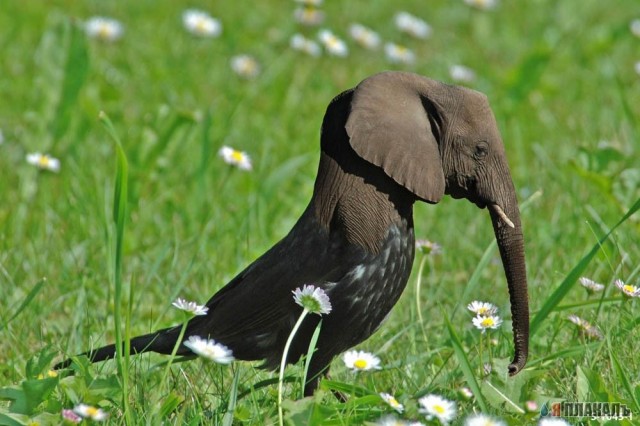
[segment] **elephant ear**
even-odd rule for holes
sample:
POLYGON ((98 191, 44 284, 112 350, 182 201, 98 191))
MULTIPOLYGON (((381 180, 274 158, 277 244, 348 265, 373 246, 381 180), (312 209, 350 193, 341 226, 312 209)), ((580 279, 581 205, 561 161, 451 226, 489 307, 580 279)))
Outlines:
POLYGON ((366 79, 356 87, 352 100, 350 114, 346 124, 346 129, 351 146, 360 157, 373 164, 382 168, 388 176, 424 201, 436 204, 442 197, 445 190, 445 179, 438 145, 434 132, 438 132, 433 119, 431 121, 424 103, 429 100, 420 95, 418 85, 423 82, 416 79, 425 79, 416 75, 400 73, 381 73, 366 79))

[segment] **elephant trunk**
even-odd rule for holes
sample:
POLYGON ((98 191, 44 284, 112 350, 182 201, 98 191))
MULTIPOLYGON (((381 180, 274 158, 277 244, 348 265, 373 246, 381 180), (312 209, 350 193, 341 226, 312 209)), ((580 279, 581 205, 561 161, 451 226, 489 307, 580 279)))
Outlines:
POLYGON ((502 193, 507 196, 488 206, 508 285, 511 306, 515 353, 513 361, 509 366, 509 375, 515 375, 525 366, 528 355, 529 331, 529 314, 524 243, 519 211, 513 184, 509 177, 507 190, 502 193))

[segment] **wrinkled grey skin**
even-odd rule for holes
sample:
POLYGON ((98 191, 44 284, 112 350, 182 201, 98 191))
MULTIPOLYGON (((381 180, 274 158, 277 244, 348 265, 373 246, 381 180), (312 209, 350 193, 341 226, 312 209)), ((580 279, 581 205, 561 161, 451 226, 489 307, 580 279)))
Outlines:
POLYGON ((509 369, 511 376, 523 368, 528 357, 529 316, 524 245, 518 204, 501 136, 486 96, 470 89, 445 84, 410 73, 389 72, 375 75, 364 81, 356 88, 347 128, 351 144, 356 152, 369 161, 383 168, 390 177, 426 202, 437 203, 445 193, 455 198, 464 198, 489 211, 508 283, 512 311, 515 355, 509 369))

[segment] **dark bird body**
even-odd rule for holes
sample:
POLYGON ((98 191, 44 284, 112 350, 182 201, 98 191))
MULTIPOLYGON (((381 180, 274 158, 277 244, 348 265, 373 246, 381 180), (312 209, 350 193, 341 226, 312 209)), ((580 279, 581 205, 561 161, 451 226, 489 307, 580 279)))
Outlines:
MULTIPOLYGON (((399 299, 408 281, 414 257, 414 235, 412 209, 415 201, 438 202, 414 189, 403 173, 411 172, 410 164, 390 172, 388 165, 380 164, 368 154, 359 154, 353 143, 363 122, 366 129, 379 123, 364 118, 351 124, 358 88, 346 91, 334 99, 328 107, 322 126, 320 164, 311 202, 289 234, 240 273, 207 302, 208 315, 193 318, 186 328, 185 339, 193 335, 211 338, 229 347, 238 360, 264 360, 266 368, 275 368, 279 365, 286 340, 303 309, 294 302, 292 291, 308 283, 326 290, 332 305, 331 313, 323 316, 320 336, 312 359, 305 394, 312 393, 320 376, 335 356, 365 340, 374 333, 399 299)), ((169 355, 175 346, 180 330, 179 325, 131 340, 131 353, 152 351, 169 355)), ((307 352, 311 336, 321 318, 316 315, 308 315, 298 332, 290 350, 288 362, 294 362, 307 352)), ((115 357, 115 345, 110 345, 87 353, 93 362, 115 357)), ((406 79, 424 78, 405 73, 386 73, 378 76, 406 79)), ((192 352, 182 344, 177 354, 186 355, 192 352)), ((403 158, 408 159, 420 153, 405 152, 403 158)), ((425 112, 423 122, 430 126, 425 112)), ((69 365, 69 359, 56 367, 69 365)), ((403 98, 401 90, 393 96, 403 98)), ((417 130, 430 132, 429 127, 417 130)), ((368 100, 363 94, 361 102, 368 100)))

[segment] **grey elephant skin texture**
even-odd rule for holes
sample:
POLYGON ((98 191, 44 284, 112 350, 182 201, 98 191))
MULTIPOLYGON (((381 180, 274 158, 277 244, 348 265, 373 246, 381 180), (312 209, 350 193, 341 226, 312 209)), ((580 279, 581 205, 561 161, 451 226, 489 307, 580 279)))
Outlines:
MULTIPOLYGON (((317 346, 311 360, 304 394, 311 395, 335 356, 367 339, 377 329, 396 303, 407 284, 414 258, 413 206, 416 200, 436 205, 444 195, 466 199, 489 212, 502 260, 510 296, 515 354, 508 371, 512 376, 524 367, 528 356, 529 316, 524 245, 518 204, 500 133, 486 96, 470 89, 441 83, 419 75, 401 72, 384 72, 372 76, 334 98, 328 106, 321 128, 321 156, 312 199, 293 229, 280 241, 236 276, 207 302, 208 314, 190 319, 184 337, 195 336, 212 339, 229 347, 237 360, 263 360, 265 367, 275 369, 280 363, 286 341, 302 310, 293 300, 292 291, 308 283, 326 290, 332 304, 332 311, 323 317, 317 346)), ((179 337, 180 325, 133 338, 130 343, 131 354, 153 351, 170 355, 179 337)), ((317 315, 308 315, 292 342, 287 361, 292 364, 307 352, 311 336, 321 318, 317 315)), ((83 353, 94 363, 115 357, 117 347, 113 344, 83 353)), ((193 356, 192 352, 180 341, 178 355, 193 356)), ((67 359, 54 367, 59 369, 70 365, 73 359, 67 359)))

